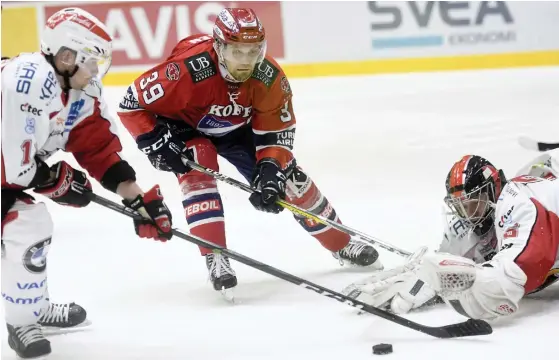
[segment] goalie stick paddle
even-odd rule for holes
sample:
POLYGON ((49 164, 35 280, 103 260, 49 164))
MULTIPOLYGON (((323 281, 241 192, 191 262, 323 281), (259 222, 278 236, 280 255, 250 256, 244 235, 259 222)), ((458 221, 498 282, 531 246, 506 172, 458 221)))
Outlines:
MULTIPOLYGON (((412 254, 405 250, 398 248, 379 239, 371 236, 329 219, 320 215, 314 214, 306 210, 282 200, 278 200, 276 203, 295 214, 313 220, 317 222, 334 228, 368 243, 376 245, 396 254, 406 257, 410 256, 412 254)), ((193 169, 213 177, 228 184, 250 193, 259 191, 239 181, 191 161, 184 157, 183 156, 183 161, 185 164, 193 169)))
POLYGON ((551 143, 539 142, 533 139, 526 137, 523 136, 518 139, 519 144, 524 148, 530 150, 543 152, 559 148, 559 143, 551 143))
MULTIPOLYGON (((464 322, 445 326, 435 327, 426 326, 406 319, 399 316, 366 304, 342 294, 283 271, 238 253, 234 251, 215 244, 193 235, 184 233, 176 229, 172 229, 173 235, 177 237, 203 247, 217 251, 241 263, 306 289, 369 313, 380 317, 392 322, 417 331, 439 338, 453 338, 471 336, 487 335, 492 333, 492 329, 489 323, 482 320, 475 320, 471 319, 464 322)), ((133 218, 138 218, 142 216, 130 208, 118 204, 90 192, 90 197, 93 202, 133 218)))

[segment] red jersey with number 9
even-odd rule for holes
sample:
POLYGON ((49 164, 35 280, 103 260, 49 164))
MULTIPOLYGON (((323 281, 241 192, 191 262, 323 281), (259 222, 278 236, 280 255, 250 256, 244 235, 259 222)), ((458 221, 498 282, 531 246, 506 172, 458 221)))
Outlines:
POLYGON ((226 78, 228 73, 221 70, 217 54, 213 47, 213 39, 206 35, 193 35, 180 41, 166 61, 156 66, 138 77, 128 89, 119 107, 118 113, 123 124, 134 137, 150 132, 156 124, 156 115, 183 121, 206 137, 222 137, 244 126, 251 126, 254 133, 257 160, 268 157, 275 158, 284 168, 291 161, 296 122, 291 103, 292 92, 285 74, 275 60, 268 56, 256 66, 251 78, 242 83, 229 82, 226 78))

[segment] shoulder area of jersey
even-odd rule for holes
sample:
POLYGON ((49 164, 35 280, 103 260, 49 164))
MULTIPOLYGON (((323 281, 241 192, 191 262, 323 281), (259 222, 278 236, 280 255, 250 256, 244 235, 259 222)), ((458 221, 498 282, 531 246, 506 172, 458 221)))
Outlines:
POLYGON ((22 53, 15 57, 3 62, 2 75, 2 83, 3 91, 13 86, 15 92, 25 96, 31 96, 48 102, 60 94, 61 89, 54 70, 52 66, 40 52, 33 53, 22 53))
POLYGON ((286 76, 281 67, 273 57, 267 54, 261 63, 256 64, 255 68, 251 77, 264 85, 268 89, 272 87, 272 85, 278 81, 280 81, 280 85, 283 91, 287 94, 291 93, 291 89, 288 81, 286 76))
MULTIPOLYGON (((21 53, 14 57, 2 61, 2 73, 7 74, 14 73, 13 79, 18 80, 22 79, 39 81, 41 79, 47 78, 50 72, 57 84, 54 68, 40 52, 34 52, 32 53, 21 53)), ((8 80, 10 78, 2 76, 4 80, 8 80)))

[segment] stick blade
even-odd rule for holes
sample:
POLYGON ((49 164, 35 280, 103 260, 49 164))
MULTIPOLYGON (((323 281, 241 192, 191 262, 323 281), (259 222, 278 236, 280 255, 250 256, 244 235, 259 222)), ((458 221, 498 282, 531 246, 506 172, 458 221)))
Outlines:
POLYGON ((474 336, 487 335, 492 334, 493 330, 490 324, 483 320, 470 319, 464 322, 440 327, 436 327, 430 328, 430 335, 440 338, 452 338, 474 336))
POLYGON ((524 148, 530 150, 543 152, 559 148, 559 143, 551 143, 539 142, 535 140, 525 136, 521 136, 518 140, 519 145, 524 148))

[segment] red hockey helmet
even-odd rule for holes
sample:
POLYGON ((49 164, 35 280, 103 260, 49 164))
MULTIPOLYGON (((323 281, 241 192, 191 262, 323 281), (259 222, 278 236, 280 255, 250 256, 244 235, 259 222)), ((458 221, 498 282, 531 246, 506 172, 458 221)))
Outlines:
POLYGON ((234 81, 242 82, 248 79, 252 74, 256 65, 264 59, 266 52, 265 30, 262 24, 252 9, 242 8, 226 8, 221 11, 217 17, 213 30, 214 42, 214 47, 218 55, 220 63, 229 73, 234 81))
POLYGON ((482 157, 474 155, 466 155, 453 165, 447 176, 446 183, 447 196, 445 197, 445 201, 453 213, 470 224, 480 232, 486 229, 492 225, 495 206, 498 198, 506 182, 506 179, 502 170, 496 169, 489 161, 482 157))

